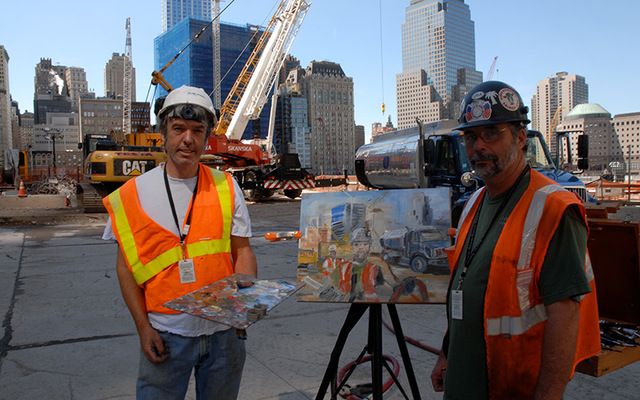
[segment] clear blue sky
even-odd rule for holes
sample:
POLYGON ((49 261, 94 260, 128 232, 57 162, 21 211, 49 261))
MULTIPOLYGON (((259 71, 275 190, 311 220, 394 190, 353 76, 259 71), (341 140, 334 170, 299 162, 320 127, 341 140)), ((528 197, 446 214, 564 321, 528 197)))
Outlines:
MULTIPOLYGON (((612 114, 640 112, 640 52, 636 38, 640 13, 640 1, 555 0, 464 0, 470 7, 476 35, 476 69, 487 73, 494 57, 498 55, 497 70, 493 78, 509 83, 519 90, 525 102, 529 103, 537 82, 561 70, 584 76, 589 86, 589 101, 600 104, 612 114)), ((85 68, 90 88, 100 96, 104 95, 104 67, 113 52, 124 52, 126 17, 132 17, 133 57, 136 73, 138 102, 145 99, 153 66, 153 38, 161 33, 160 3, 156 0, 113 0, 107 1, 65 0, 56 2, 11 2, 0 17, 0 42, 9 52, 10 91, 22 110, 33 111, 34 69, 41 57, 51 58, 54 63, 85 68)), ((409 0, 314 0, 291 50, 305 68, 311 60, 337 61, 354 81, 356 123, 364 125, 368 138, 373 121, 385 122, 388 114, 396 125, 395 76, 402 70, 401 53, 401 26, 409 0), (388 110, 382 116, 380 108, 383 98, 388 110), (382 1, 382 27, 378 8, 382 1), (383 54, 381 63, 381 31, 383 54)), ((221 18, 224 22, 266 24, 278 0, 236 0, 221 18)))

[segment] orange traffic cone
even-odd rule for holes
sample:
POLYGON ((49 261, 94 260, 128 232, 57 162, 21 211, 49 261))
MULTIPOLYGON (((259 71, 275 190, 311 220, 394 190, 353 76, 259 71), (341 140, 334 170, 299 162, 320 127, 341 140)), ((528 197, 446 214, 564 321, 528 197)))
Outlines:
POLYGON ((21 179, 18 192, 18 197, 22 197, 21 198, 27 197, 26 189, 23 181, 21 179))

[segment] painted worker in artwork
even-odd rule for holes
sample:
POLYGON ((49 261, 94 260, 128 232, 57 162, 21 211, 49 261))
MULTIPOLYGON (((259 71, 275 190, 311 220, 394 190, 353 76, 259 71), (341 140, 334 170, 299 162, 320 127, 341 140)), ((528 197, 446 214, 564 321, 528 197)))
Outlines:
POLYGON ((255 277, 257 272, 256 258, 249 243, 251 229, 249 216, 240 188, 228 173, 211 169, 199 162, 208 137, 216 121, 216 114, 210 98, 202 89, 184 86, 169 93, 157 115, 167 157, 167 162, 128 182, 104 200, 110 219, 103 236, 106 240, 114 238, 118 241, 117 272, 123 297, 134 321, 139 336, 141 349, 136 395, 138 399, 184 399, 191 374, 195 375, 196 399, 237 399, 245 357, 245 343, 227 326, 166 308, 166 302, 235 273, 240 273, 255 277))
POLYGON ((336 268, 338 264, 337 251, 337 247, 334 243, 328 246, 328 255, 325 259, 322 264, 322 274, 326 277, 330 276, 331 274, 336 268))
POLYGON ((476 174, 487 184, 471 196, 462 213, 450 263, 452 272, 447 301, 448 328, 439 358, 431 374, 431 380, 435 391, 444 391, 444 399, 561 399, 578 362, 598 353, 600 349, 599 327, 593 274, 587 251, 587 226, 584 207, 578 197, 529 167, 526 159, 528 111, 517 91, 503 82, 487 81, 471 89, 462 102, 458 130, 462 131, 466 152, 476 174))
MULTIPOLYGON (((367 228, 359 227, 352 231, 349 238, 352 254, 352 258, 349 269, 350 273, 350 282, 348 286, 349 292, 349 301, 378 302, 382 300, 380 295, 389 297, 391 293, 389 288, 388 293, 380 293, 386 287, 382 269, 389 268, 387 264, 378 257, 374 257, 370 254, 371 248, 371 236, 370 232, 367 228)), ((347 281, 343 277, 340 281, 347 281)))

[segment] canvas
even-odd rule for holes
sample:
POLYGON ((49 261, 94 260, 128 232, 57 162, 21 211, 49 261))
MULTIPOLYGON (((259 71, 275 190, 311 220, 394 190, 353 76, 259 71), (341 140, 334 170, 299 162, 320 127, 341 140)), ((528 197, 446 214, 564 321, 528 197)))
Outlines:
POLYGON ((299 240, 297 276, 298 282, 305 285, 297 293, 298 300, 325 302, 402 303, 445 303, 449 277, 446 249, 452 241, 447 235, 450 224, 450 195, 448 187, 428 189, 412 189, 354 192, 340 192, 309 194, 302 197, 300 228, 303 237, 299 240))

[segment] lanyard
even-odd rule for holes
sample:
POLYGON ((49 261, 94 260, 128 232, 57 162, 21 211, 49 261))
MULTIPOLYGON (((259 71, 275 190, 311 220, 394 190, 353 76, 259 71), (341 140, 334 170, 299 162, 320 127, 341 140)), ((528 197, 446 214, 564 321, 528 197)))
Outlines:
POLYGON ((504 210, 511 197, 525 175, 529 171, 530 167, 527 165, 518 177, 516 181, 509 189, 505 195, 498 209, 492 218, 489 225, 476 245, 474 246, 476 232, 481 209, 484 202, 484 197, 482 200, 474 217, 473 223, 470 231, 465 256, 464 267, 459 278, 457 290, 462 290, 462 284, 466 276, 469 266, 492 227, 504 210))
POLYGON ((179 232, 180 239, 180 243, 181 247, 184 247, 184 241, 188 233, 190 227, 191 215, 191 211, 195 202, 196 196, 198 191, 199 173, 199 165, 198 168, 196 178, 196 183, 193 195, 191 201, 189 209, 187 211, 185 229, 181 229, 178 219, 168 180, 166 165, 163 172, 164 178, 165 186, 174 220, 179 232))

